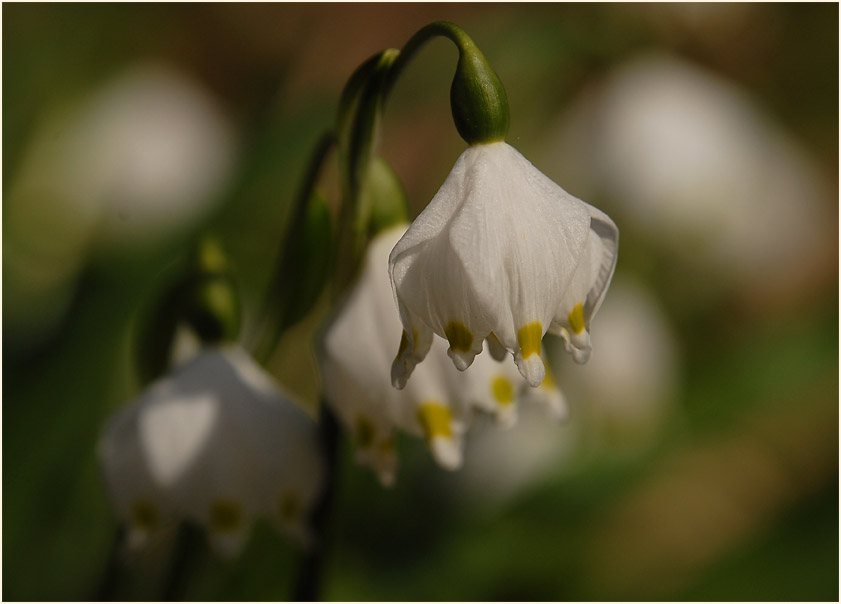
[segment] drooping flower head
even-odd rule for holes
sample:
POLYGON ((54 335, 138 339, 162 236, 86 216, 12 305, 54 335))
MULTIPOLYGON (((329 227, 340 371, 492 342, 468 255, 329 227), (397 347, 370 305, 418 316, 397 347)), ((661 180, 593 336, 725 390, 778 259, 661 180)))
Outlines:
POLYGON ((254 517, 266 517, 280 529, 306 542, 308 538, 307 515, 321 489, 324 471, 314 422, 274 384, 245 351, 233 344, 207 349, 146 389, 138 398, 111 418, 101 439, 99 453, 109 491, 118 515, 128 525, 129 545, 140 545, 149 537, 183 519, 205 526, 212 545, 224 555, 238 552, 254 517))
POLYGON ((586 362, 590 354, 589 325, 601 304, 615 268, 618 245, 618 229, 607 215, 566 192, 542 173, 511 146, 500 140, 471 145, 460 157, 442 187, 390 253, 389 271, 404 330, 403 339, 392 369, 393 385, 402 389, 418 363, 428 355, 435 334, 449 341, 448 353, 458 370, 467 370, 487 339, 492 354, 499 359, 511 352, 520 372, 533 388, 544 382, 545 370, 541 355, 541 340, 546 331, 562 337, 577 362, 586 362))
MULTIPOLYGON (((404 223, 382 232, 369 245, 360 279, 325 331, 321 356, 324 390, 327 401, 355 437, 358 462, 374 467, 382 483, 389 484, 394 480, 397 461, 394 446, 396 429, 425 438, 435 459, 443 468, 456 469, 462 463, 462 435, 467 431, 474 408, 492 413, 500 424, 506 426, 516 421, 517 400, 524 382, 512 365, 498 363, 486 355, 480 358, 471 372, 461 373, 454 369, 446 354, 446 346, 442 340, 431 344, 430 359, 417 369, 414 379, 402 392, 391 387, 389 369, 392 359, 390 343, 400 338, 401 326, 385 268, 389 252, 406 230, 404 223)), ((539 397, 558 415, 563 415, 565 408, 561 393, 550 379, 546 381, 539 391, 539 397)))

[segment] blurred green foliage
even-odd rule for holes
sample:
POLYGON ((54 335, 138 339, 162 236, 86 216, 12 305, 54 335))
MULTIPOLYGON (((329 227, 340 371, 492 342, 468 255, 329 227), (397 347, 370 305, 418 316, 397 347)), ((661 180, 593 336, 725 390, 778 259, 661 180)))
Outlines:
MULTIPOLYGON (((3 192, 6 199, 26 152, 28 142, 45 111, 79 99, 120 70, 138 61, 163 61, 189 73, 214 93, 240 133, 240 158, 218 211, 171 239, 120 254, 92 254, 86 261, 67 312, 49 337, 30 346, 3 340, 3 595, 10 600, 68 600, 97 598, 117 528, 97 469, 96 441, 107 416, 138 392, 133 367, 135 319, 163 290, 165 267, 187 255, 206 228, 218 235, 234 266, 246 313, 244 331, 264 296, 309 151, 333 117, 344 80, 362 60, 385 47, 400 47, 416 29, 437 18, 456 21, 476 40, 506 86, 511 106, 511 140, 526 153, 539 144, 547 122, 561 111, 583 85, 639 50, 666 48, 739 82, 814 154, 838 194, 838 5, 829 4, 726 5, 704 9, 695 5, 259 5, 7 4, 3 6, 3 192)), ((610 458, 584 452, 543 480, 501 504, 463 499, 456 487, 460 476, 435 469, 419 442, 401 441, 401 468, 396 488, 383 491, 370 474, 354 466, 350 449, 345 446, 324 596, 336 600, 838 600, 838 258, 831 258, 809 297, 746 312, 730 294, 700 313, 670 306, 686 356, 678 414, 643 456, 610 458), (698 505, 674 509, 691 499, 681 484, 707 494, 734 493, 730 507, 698 505), (776 478, 763 482, 751 471, 771 467, 776 478)), ((447 92, 456 60, 453 50, 436 42, 421 54, 397 87, 383 126, 382 152, 402 178, 415 212, 431 197, 462 147, 448 113, 447 92)), ((243 556, 229 564, 202 550, 191 563, 186 599, 282 600, 288 598, 298 562, 295 547, 259 523, 243 556)), ((325 312, 322 306, 284 339, 269 365, 270 371, 312 405, 318 385, 309 343, 325 312)), ((120 568, 115 596, 127 599, 157 599, 167 555, 131 558, 120 568)), ((648 251, 623 247, 626 268, 658 266, 648 251)), ((667 302, 671 284, 644 270, 667 302)), ((17 293, 4 286, 4 304, 17 293)))

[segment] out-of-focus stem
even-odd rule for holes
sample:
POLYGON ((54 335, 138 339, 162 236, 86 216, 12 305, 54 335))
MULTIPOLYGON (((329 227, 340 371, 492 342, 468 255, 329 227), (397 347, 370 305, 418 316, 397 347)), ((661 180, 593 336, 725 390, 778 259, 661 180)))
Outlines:
POLYGON ((299 260, 295 257, 294 250, 299 249, 299 239, 302 235, 301 229, 306 215, 311 194, 315 187, 327 158, 336 143, 336 135, 331 130, 321 136, 312 152, 308 166, 295 201, 295 205, 286 230, 286 235, 283 239, 263 307, 257 321, 259 328, 256 334, 256 341, 251 347, 255 359, 264 365, 274 350, 283 332, 289 325, 290 317, 284 316, 279 301, 284 294, 283 287, 294 287, 294 284, 283 283, 282 276, 290 273, 288 265, 293 264, 299 260))
POLYGON ((181 522, 176 536, 172 554, 163 583, 161 593, 161 601, 183 601, 189 577, 198 554, 201 550, 203 536, 197 527, 188 522, 181 522))
POLYGON ((332 539, 331 520, 335 506, 338 478, 338 450, 340 433, 337 419, 322 399, 319 430, 321 443, 325 460, 326 475, 325 488, 311 516, 311 528, 315 539, 312 547, 301 559, 296 582, 293 587, 292 600, 297 601, 315 601, 321 599, 323 584, 323 576, 332 539))
POLYGON ((122 565, 120 559, 120 553, 122 549, 126 533, 126 529, 124 524, 120 523, 114 532, 106 564, 95 595, 94 600, 99 601, 113 601, 115 598, 115 593, 121 572, 122 565))

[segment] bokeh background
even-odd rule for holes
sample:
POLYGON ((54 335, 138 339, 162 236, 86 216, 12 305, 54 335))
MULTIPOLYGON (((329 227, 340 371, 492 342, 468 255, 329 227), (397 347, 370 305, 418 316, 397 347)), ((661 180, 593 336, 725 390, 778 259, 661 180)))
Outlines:
MULTIPOLYGON (((108 505, 96 459, 96 441, 107 416, 139 391, 133 368, 134 317, 159 293, 165 271, 208 229, 219 237, 235 266, 249 322, 261 301, 308 151, 332 120, 343 83, 359 62, 385 47, 399 47, 426 22, 446 18, 467 29, 507 86, 511 109, 510 142, 567 190, 610 213, 622 231, 617 276, 593 329, 596 353, 587 367, 573 366, 548 342, 558 381, 570 400, 571 419, 559 427, 525 408, 518 428, 503 432, 479 423, 468 438, 465 468, 451 475, 435 467, 420 441, 400 441, 401 467, 396 487, 384 491, 344 446, 324 598, 347 600, 838 600, 838 6, 834 4, 451 4, 107 5, 5 4, 3 19, 3 592, 6 600, 92 599, 100 592, 117 522, 108 505)), ((430 199, 463 148, 448 114, 448 88, 457 55, 449 43, 436 40, 409 67, 389 103, 380 147, 400 175, 416 212, 430 199)), ((184 596, 189 599, 288 599, 298 564, 297 549, 260 523, 241 557, 231 563, 202 550, 192 559, 184 596)), ((310 341, 327 308, 323 303, 284 338, 268 369, 306 403, 314 407, 319 386, 310 341)), ((129 599, 157 599, 169 552, 164 548, 125 558, 114 595, 129 599)))

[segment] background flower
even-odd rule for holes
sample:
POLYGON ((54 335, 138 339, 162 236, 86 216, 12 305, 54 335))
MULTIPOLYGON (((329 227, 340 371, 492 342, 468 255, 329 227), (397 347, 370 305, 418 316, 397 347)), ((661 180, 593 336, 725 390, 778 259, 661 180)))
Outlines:
POLYGON ((324 470, 314 421, 280 391, 245 351, 235 346, 206 350, 152 385, 110 419, 102 437, 100 454, 105 476, 117 513, 128 528, 128 545, 137 547, 183 520, 203 525, 214 548, 225 556, 239 553, 255 516, 265 517, 306 544, 309 540, 308 515, 323 486, 324 470))
POLYGON ((229 119, 215 101, 195 78, 168 65, 150 63, 131 66, 77 100, 55 102, 40 118, 21 153, 20 167, 10 179, 4 206, 6 242, 4 246, 4 274, 10 281, 11 291, 6 308, 12 321, 11 344, 33 347, 33 334, 45 339, 55 329, 72 300, 80 273, 92 256, 134 253, 151 245, 166 246, 219 203, 222 189, 231 178, 235 152, 234 133, 229 119))

